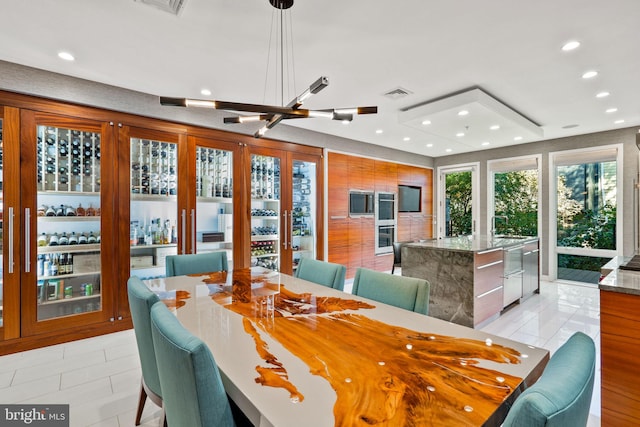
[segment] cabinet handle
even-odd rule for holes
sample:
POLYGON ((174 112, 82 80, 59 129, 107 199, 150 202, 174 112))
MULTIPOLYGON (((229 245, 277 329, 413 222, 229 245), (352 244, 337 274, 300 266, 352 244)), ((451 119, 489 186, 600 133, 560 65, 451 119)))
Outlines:
POLYGON ((494 252, 500 251, 504 250, 501 248, 493 248, 495 249, 491 249, 477 252, 477 255, 482 255, 494 252))
POLYGON ((497 261, 479 266, 475 269, 479 270, 493 266, 504 263, 503 262, 503 260, 499 260, 497 261))
POLYGON ((538 253, 539 251, 539 249, 536 249, 532 250, 532 253, 538 253))
POLYGON ((191 222, 192 240, 191 253, 194 254, 196 253, 196 240, 195 219, 195 209, 191 209, 191 222))
POLYGON ((348 217, 346 216, 331 216, 330 219, 334 220, 345 219, 348 217))
POLYGON ((524 256, 525 256, 529 255, 533 253, 532 251, 526 251, 528 252, 524 252, 523 255, 524 256))
POLYGON ((25 272, 28 273, 30 272, 30 256, 31 258, 30 249, 30 208, 25 208, 25 240, 24 244, 25 248, 25 272))
POLYGON ((186 210, 182 209, 181 215, 182 231, 182 242, 181 254, 185 254, 186 240, 186 210))
POLYGON ((513 247, 506 250, 508 252, 512 252, 514 251, 523 249, 524 246, 520 245, 520 246, 513 247))
POLYGON ((9 206, 8 213, 9 217, 8 218, 9 222, 8 223, 8 238, 9 242, 8 243, 9 246, 8 251, 8 273, 13 273, 14 271, 14 212, 14 208, 9 206))
POLYGON ((289 238, 291 248, 293 251, 293 211, 291 211, 289 212, 290 222, 290 240, 289 238))
POLYGON ((288 235, 287 228, 287 211, 285 210, 283 214, 283 221, 284 229, 283 238, 284 236, 283 243, 283 247, 286 251, 288 243, 287 241, 288 235))
POLYGON ((503 285, 501 285, 493 289, 483 293, 476 296, 476 298, 481 298, 490 294, 494 292, 498 291, 503 288, 503 285))

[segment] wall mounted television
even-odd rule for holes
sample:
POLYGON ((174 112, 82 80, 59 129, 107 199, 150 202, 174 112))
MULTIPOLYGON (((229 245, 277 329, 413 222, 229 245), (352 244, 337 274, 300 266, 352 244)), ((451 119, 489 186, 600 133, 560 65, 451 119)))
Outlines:
POLYGON ((422 188, 417 186, 398 185, 398 212, 421 212, 421 192, 422 188))

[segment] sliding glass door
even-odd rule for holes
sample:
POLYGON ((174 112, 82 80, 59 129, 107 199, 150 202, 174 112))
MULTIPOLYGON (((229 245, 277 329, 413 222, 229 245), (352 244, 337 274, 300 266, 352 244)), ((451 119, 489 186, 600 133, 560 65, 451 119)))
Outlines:
POLYGON ((478 214, 478 164, 468 164, 439 168, 439 207, 438 238, 453 237, 477 234, 478 214))

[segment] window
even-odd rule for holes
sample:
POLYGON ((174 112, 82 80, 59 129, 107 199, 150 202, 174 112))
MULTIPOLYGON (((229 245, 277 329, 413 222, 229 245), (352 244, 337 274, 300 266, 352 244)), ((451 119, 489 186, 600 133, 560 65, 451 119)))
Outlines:
POLYGON ((554 232, 556 278, 597 284, 600 277, 600 268, 618 253, 618 244, 621 234, 619 216, 621 212, 620 184, 621 146, 610 146, 591 150, 576 150, 552 154, 553 164, 552 194, 555 213, 553 232, 554 232))
POLYGON ((488 168, 492 176, 489 203, 490 208, 487 229, 497 235, 512 235, 535 236, 539 235, 539 170, 538 166, 540 162, 539 156, 531 157, 504 159, 488 162, 488 168))

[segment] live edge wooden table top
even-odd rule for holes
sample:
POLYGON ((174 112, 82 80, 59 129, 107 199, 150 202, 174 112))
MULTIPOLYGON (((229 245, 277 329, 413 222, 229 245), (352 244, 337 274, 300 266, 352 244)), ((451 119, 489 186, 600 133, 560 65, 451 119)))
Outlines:
POLYGON ((227 392, 254 424, 262 426, 461 426, 500 425, 512 401, 524 388, 537 380, 549 358, 548 351, 318 285, 287 275, 260 268, 147 280, 146 284, 171 308, 185 327, 208 344, 220 369, 227 392))

